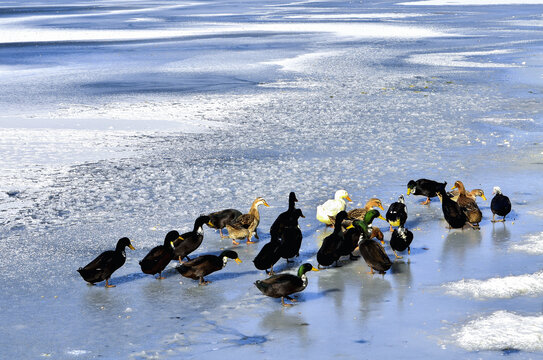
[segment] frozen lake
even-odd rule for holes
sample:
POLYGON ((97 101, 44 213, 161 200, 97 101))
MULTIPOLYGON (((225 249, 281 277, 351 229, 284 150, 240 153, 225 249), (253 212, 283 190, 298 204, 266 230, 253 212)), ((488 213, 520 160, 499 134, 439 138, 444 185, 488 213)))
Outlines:
MULTIPOLYGON (((543 173, 543 39, 543 0, 473 1, 454 0, 345 2, 335 1, 66 1, 0 1, 0 294, 0 353, 2 358, 107 359, 209 358, 213 359, 301 357, 351 359, 398 358, 489 359, 504 355, 516 359, 543 359, 543 196, 540 185, 543 173), (253 267, 252 259, 269 239, 269 226, 287 208, 289 191, 295 191, 306 218, 299 221, 304 234, 301 255, 292 265, 281 259, 276 270, 295 271, 302 262, 316 263, 315 254, 328 231, 315 218, 316 207, 344 188, 354 201, 347 208, 361 207, 371 197, 379 197, 387 207, 406 191, 407 181, 423 177, 484 189, 489 201, 478 201, 484 215, 480 230, 447 230, 438 199, 423 207, 421 197, 406 197, 409 214, 407 225, 415 235, 411 255, 404 254, 386 275, 368 275, 365 261, 343 261, 341 267, 308 273, 309 285, 292 308, 282 308, 279 300, 264 297, 252 283, 266 275, 253 267), (161 282, 141 273, 138 262, 172 230, 188 231, 197 215, 230 207, 247 212, 255 197, 263 196, 271 207, 261 208, 260 243, 235 246, 206 227, 204 242, 194 254, 216 253, 234 247, 242 260, 208 277, 212 284, 202 287, 178 274, 172 261, 161 282), (112 276, 113 289, 87 286, 76 271, 125 236, 133 240, 136 251, 128 251, 127 263, 112 276), (512 199, 513 209, 506 223, 491 224, 490 197, 496 184, 512 199)), ((376 221, 389 240, 388 224, 376 221)))

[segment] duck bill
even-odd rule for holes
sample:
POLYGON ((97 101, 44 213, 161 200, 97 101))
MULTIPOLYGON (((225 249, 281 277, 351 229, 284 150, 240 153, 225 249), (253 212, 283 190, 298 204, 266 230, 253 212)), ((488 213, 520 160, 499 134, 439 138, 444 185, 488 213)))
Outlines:
POLYGON ((382 215, 378 215, 380 216, 378 218, 382 220, 387 221, 382 215))
POLYGON ((383 212, 384 210, 384 209, 381 203, 380 205, 377 206, 380 208, 383 212))
POLYGON ((354 225, 352 224, 350 225, 347 227, 346 226, 346 230, 353 228, 354 228, 354 225))
POLYGON ((173 250, 174 248, 175 250, 175 246, 172 240, 170 243, 170 244, 173 250))
POLYGON ((177 240, 183 241, 185 239, 183 237, 179 236, 177 240))
POLYGON ((134 246, 131 244, 128 245, 128 246, 131 250, 135 250, 134 246))
POLYGON ((409 196, 411 192, 411 188, 408 188, 407 191, 407 195, 409 196))
POLYGON ((482 197, 481 198, 485 201, 487 200, 484 194, 480 196, 482 197))
POLYGON ((351 198, 348 196, 347 196, 344 198, 350 202, 352 202, 351 198))
POLYGON ((242 262, 242 260, 238 258, 236 258, 235 261, 237 264, 241 264, 242 262))
POLYGON ((209 227, 214 228, 215 227, 210 220, 207 224, 209 227))
POLYGON ((265 201, 263 201, 263 205, 267 207, 269 207, 268 203, 265 201))
POLYGON ((317 268, 313 267, 312 267, 311 271, 319 271, 317 268))

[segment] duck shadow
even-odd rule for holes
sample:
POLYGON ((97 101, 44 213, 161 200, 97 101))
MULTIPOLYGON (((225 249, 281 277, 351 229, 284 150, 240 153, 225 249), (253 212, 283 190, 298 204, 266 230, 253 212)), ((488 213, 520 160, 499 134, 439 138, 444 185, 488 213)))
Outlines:
POLYGON ((242 277, 246 275, 253 275, 258 274, 259 271, 255 270, 251 270, 253 271, 235 272, 222 272, 214 274, 211 274, 206 277, 206 281, 209 277, 209 280, 214 282, 234 279, 242 277))
POLYGON ((334 288, 330 289, 326 289, 328 290, 314 292, 310 291, 306 291, 302 292, 299 296, 304 302, 317 300, 323 298, 327 296, 331 293, 339 292, 342 291, 338 288, 334 288))

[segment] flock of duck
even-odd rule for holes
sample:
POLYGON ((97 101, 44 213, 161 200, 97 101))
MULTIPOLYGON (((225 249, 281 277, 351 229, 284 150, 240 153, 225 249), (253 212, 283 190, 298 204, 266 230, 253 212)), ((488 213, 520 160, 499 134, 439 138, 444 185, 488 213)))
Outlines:
MULTIPOLYGON (((378 218, 389 222, 391 234, 389 244, 396 258, 402 258, 397 252, 409 251, 414 234, 405 227, 407 211, 403 195, 399 196, 398 201, 391 204, 384 218, 376 208, 384 209, 380 199, 372 198, 361 208, 345 211, 346 202, 351 200, 346 190, 337 190, 334 198, 317 207, 317 219, 328 226, 333 226, 333 232, 324 239, 316 257, 319 268, 331 266, 344 256, 348 256, 352 261, 360 257, 355 254, 357 249, 370 268, 372 274, 376 271, 383 274, 393 265, 384 248, 385 243, 383 234, 379 228, 372 225, 374 219, 378 218)), ((239 240, 246 239, 246 243, 252 243, 253 236, 258 239, 257 229, 260 222, 259 205, 269 206, 263 198, 259 197, 254 200, 248 213, 244 214, 234 209, 228 209, 200 216, 195 220, 193 230, 183 234, 173 231, 168 232, 162 245, 154 247, 139 263, 143 274, 158 275, 157 279, 163 279, 162 272, 172 260, 180 261, 176 269, 182 276, 199 281, 199 285, 206 285, 205 276, 222 269, 230 258, 241 264, 237 253, 232 250, 224 250, 218 255, 203 255, 190 259, 189 255, 201 245, 204 236, 203 225, 219 230, 221 238, 230 238, 234 245, 239 245, 239 240), (225 227, 229 235, 222 234, 225 227)), ((296 275, 284 273, 274 274, 273 267, 281 258, 290 259, 298 256, 303 237, 298 222, 300 217, 305 217, 300 209, 294 207, 297 200, 295 193, 290 192, 288 209, 277 217, 270 229, 270 241, 264 245, 253 261, 255 268, 266 271, 270 277, 255 282, 255 286, 265 295, 280 299, 283 306, 291 306, 283 300, 295 301, 290 295, 304 290, 307 285, 306 272, 319 270, 307 262, 300 266, 296 275)), ((441 200, 443 215, 450 228, 461 228, 467 226, 478 230, 482 214, 476 202, 476 195, 486 200, 483 190, 477 189, 468 192, 461 181, 456 181, 451 192, 446 192, 446 184, 426 179, 408 182, 407 195, 421 195, 427 198, 422 204, 430 204, 430 199, 437 196, 441 200)), ((116 249, 104 252, 84 267, 77 270, 86 282, 94 284, 105 280, 105 287, 115 287, 109 283, 110 276, 126 262, 125 248, 134 249, 129 239, 125 237, 118 240, 116 249)), ((492 222, 503 221, 511 210, 511 203, 508 197, 503 195, 499 187, 494 187, 490 209, 493 214, 492 222), (502 216, 500 220, 495 219, 495 215, 502 216)))

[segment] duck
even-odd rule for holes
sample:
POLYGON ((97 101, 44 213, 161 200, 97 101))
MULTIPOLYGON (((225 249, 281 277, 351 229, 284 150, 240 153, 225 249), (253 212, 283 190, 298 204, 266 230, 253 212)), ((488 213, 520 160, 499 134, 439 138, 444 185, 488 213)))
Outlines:
POLYGON ((329 226, 336 223, 329 218, 335 216, 341 211, 344 211, 346 206, 345 199, 348 201, 352 201, 348 194, 346 190, 337 190, 335 193, 334 199, 330 199, 325 202, 317 207, 317 213, 316 218, 321 222, 329 226))
POLYGON ((180 236, 180 238, 174 241, 174 253, 172 259, 178 259, 181 265, 183 257, 189 260, 191 259, 187 256, 197 249, 201 245, 204 236, 203 225, 209 222, 210 218, 205 215, 201 215, 196 219, 194 223, 193 230, 185 233, 180 236))
POLYGON ((284 302, 285 297, 293 302, 297 301, 289 296, 293 294, 302 291, 307 287, 308 281, 306 273, 310 271, 320 271, 315 268, 309 263, 304 263, 298 268, 297 275, 287 274, 282 274, 274 275, 264 280, 257 280, 254 284, 264 295, 275 298, 281 298, 281 304, 285 307, 293 305, 284 302))
POLYGON ((410 255, 410 245, 413 240, 413 233, 402 225, 395 229, 392 234, 390 240, 390 246, 392 249, 396 258, 401 260, 402 256, 397 255, 397 251, 401 252, 407 250, 410 255))
POLYGON ((274 274, 273 267, 281 257, 280 249, 281 247, 281 241, 276 233, 271 235, 270 242, 264 245, 253 261, 255 267, 259 270, 264 270, 268 274, 274 274), (270 269, 270 271, 267 270, 270 269))
POLYGON ((496 186, 493 189, 494 198, 491 201, 491 210, 493 214, 492 222, 505 222, 505 217, 510 213, 511 209, 511 202, 509 198, 503 194, 500 187, 496 186), (504 217, 500 220, 495 220, 496 215, 504 217))
POLYGON ((437 192, 441 186, 446 186, 447 182, 441 183, 431 180, 422 178, 415 181, 414 180, 410 180, 407 185, 407 195, 413 194, 414 195, 423 195, 427 197, 425 201, 420 204, 425 205, 430 203, 432 197, 437 196, 437 192))
POLYGON ((393 226, 396 227, 403 226, 407 219, 407 210, 403 194, 401 194, 398 199, 398 201, 391 204, 388 209, 386 214, 386 218, 390 225, 390 231, 393 232, 393 226))
POLYGON ((358 244, 358 249, 360 252, 366 263, 370 268, 370 274, 374 274, 374 270, 381 274, 385 274, 387 270, 389 270, 392 264, 382 245, 378 242, 371 239, 376 229, 372 229, 371 235, 366 235, 365 231, 362 231, 361 239, 358 244))
POLYGON ((479 208, 476 202, 473 198, 467 196, 467 193, 463 184, 461 181, 456 181, 452 189, 458 189, 459 195, 456 201, 460 207, 464 212, 469 223, 473 225, 474 228, 479 228, 479 224, 482 219, 482 213, 479 208))
POLYGON ((179 240, 184 240, 177 231, 174 230, 167 233, 165 237, 163 245, 157 246, 151 249, 147 255, 139 262, 139 264, 143 273, 153 275, 158 274, 158 280, 164 279, 161 273, 172 259, 174 255, 174 241, 179 240))
MULTIPOLYGON (((485 202, 487 200, 485 196, 484 191, 481 189, 474 189, 468 192, 467 193, 467 189, 465 195, 469 198, 476 200, 477 195, 478 196, 482 198, 485 202)), ((460 193, 457 187, 448 192, 447 194, 453 201, 457 201, 458 197, 460 193)))
POLYGON ((338 261, 339 257, 337 250, 340 244, 343 240, 343 233, 342 229, 341 224, 347 217, 347 213, 344 211, 342 211, 337 214, 335 221, 334 231, 324 239, 320 248, 317 253, 316 257, 318 262, 318 267, 329 266, 338 261))
POLYGON ((442 211, 445 219, 449 225, 449 228, 461 228, 467 223, 469 224, 468 220, 464 212, 458 203, 450 199, 447 195, 444 184, 443 183, 438 191, 438 196, 441 201, 442 205, 442 211))
POLYGON ((117 241, 115 250, 111 250, 103 252, 92 261, 85 266, 81 267, 77 270, 84 280, 93 285, 97 283, 105 280, 105 288, 111 288, 116 286, 109 284, 109 280, 112 274, 118 269, 124 265, 126 258, 125 247, 135 250, 129 238, 123 237, 117 241))
POLYGON ((362 220, 355 219, 350 226, 348 226, 342 240, 339 243, 337 252, 341 256, 349 255, 350 259, 354 260, 359 257, 353 254, 356 249, 360 240, 363 236, 369 236, 370 239, 375 237, 384 244, 384 236, 378 227, 373 227, 372 223, 375 218, 379 218, 384 219, 376 209, 371 209, 366 214, 362 220))
MULTIPOLYGON (((365 215, 370 209, 375 208, 379 208, 384 211, 384 209, 381 200, 377 198, 370 198, 365 204, 364 208, 356 208, 351 210, 347 212, 348 220, 344 221, 342 224, 345 228, 352 224, 352 220, 359 220, 363 220, 365 215)), ((335 224, 335 216, 330 216, 330 220, 335 224)))
POLYGON ((204 277, 225 267, 229 258, 234 259, 236 263, 240 264, 242 262, 235 251, 229 250, 224 250, 218 255, 201 255, 176 267, 176 269, 182 276, 196 280, 199 280, 199 285, 206 285, 210 283, 210 281, 206 281, 204 277))
POLYGON ((288 210, 278 215, 278 216, 271 226, 270 229, 270 235, 276 235, 280 237, 283 229, 291 220, 294 214, 295 207, 295 203, 298 201, 296 196, 294 192, 290 192, 289 197, 289 205, 288 210))
POLYGON ((269 206, 263 197, 257 197, 253 202, 249 211, 249 213, 241 215, 237 219, 230 223, 226 225, 229 234, 228 237, 231 238, 234 245, 239 245, 239 242, 235 240, 246 238, 247 240, 247 244, 255 243, 251 239, 256 232, 260 221, 260 215, 258 209, 259 206, 262 205, 269 207, 269 206))
POLYGON ((303 214, 301 209, 295 209, 293 212, 289 222, 286 223, 282 230, 281 235, 281 242, 279 251, 281 258, 285 258, 288 264, 290 258, 297 257, 299 256, 299 251, 301 247, 303 237, 298 221, 300 217, 305 218, 303 214))
POLYGON ((241 211, 234 209, 227 209, 215 212, 214 212, 207 215, 211 220, 206 224, 211 228, 220 230, 219 231, 221 239, 227 236, 223 235, 222 229, 226 227, 227 224, 233 221, 243 214, 241 211))

